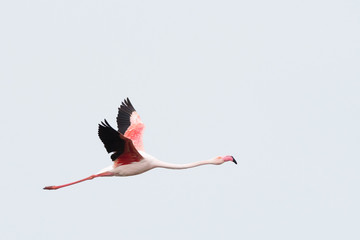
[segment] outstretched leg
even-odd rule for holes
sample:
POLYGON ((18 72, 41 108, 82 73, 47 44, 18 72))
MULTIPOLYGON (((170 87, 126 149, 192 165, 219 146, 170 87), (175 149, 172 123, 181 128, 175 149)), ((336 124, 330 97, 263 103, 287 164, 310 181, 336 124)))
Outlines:
POLYGON ((88 177, 77 181, 62 185, 54 186, 47 186, 42 189, 47 190, 56 190, 60 188, 72 185, 78 183, 88 180, 92 180, 94 178, 98 177, 113 176, 113 173, 109 172, 103 172, 105 173, 95 174, 88 177))

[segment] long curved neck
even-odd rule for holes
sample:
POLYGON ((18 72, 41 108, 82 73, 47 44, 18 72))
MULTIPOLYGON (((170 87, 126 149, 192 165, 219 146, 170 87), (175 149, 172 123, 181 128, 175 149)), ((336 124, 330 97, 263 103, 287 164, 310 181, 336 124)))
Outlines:
POLYGON ((206 160, 194 162, 193 163, 181 164, 176 164, 164 162, 158 160, 156 163, 155 167, 165 168, 170 169, 184 169, 191 168, 203 165, 210 164, 215 164, 214 161, 214 159, 209 159, 211 160, 206 160))

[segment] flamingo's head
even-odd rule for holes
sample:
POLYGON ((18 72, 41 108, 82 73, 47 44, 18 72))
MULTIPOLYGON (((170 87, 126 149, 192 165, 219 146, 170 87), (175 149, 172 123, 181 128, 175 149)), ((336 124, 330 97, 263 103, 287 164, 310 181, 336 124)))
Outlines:
POLYGON ((222 163, 230 161, 235 163, 236 165, 237 163, 233 156, 227 155, 228 156, 220 157, 215 158, 215 159, 214 163, 220 165, 218 164, 222 164, 222 163))

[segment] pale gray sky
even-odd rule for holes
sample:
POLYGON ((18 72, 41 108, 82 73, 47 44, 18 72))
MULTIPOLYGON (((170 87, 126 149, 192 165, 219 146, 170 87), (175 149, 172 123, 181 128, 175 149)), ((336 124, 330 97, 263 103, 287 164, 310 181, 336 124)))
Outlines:
POLYGON ((0 6, 0 50, 1 157, 1 239, 135 239, 359 239, 360 196, 359 192, 360 96, 360 1, 197 1, 92 1, 66 1, 1 1, 0 6), (110 159, 97 135, 97 124, 106 117, 114 127, 117 108, 125 97, 129 97, 146 125, 144 141, 146 151, 164 161, 182 163, 206 159, 219 155, 234 155, 239 164, 227 164, 180 171, 157 169, 135 177, 98 179, 56 191, 42 191, 45 185, 62 184, 85 177, 110 164, 110 159))

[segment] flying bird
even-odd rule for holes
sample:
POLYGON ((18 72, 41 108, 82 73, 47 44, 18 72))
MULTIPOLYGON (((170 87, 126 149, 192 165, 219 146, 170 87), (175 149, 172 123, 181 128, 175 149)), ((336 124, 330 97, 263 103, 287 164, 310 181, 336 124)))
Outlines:
POLYGON ((98 135, 103 143, 105 148, 108 153, 111 153, 112 165, 101 170, 101 171, 86 178, 66 184, 54 186, 47 186, 42 189, 54 190, 99 177, 120 176, 130 176, 143 173, 154 168, 185 169, 195 167, 202 165, 211 164, 219 165, 225 162, 231 161, 237 164, 237 163, 233 156, 220 156, 207 160, 184 164, 174 164, 161 161, 145 152, 144 150, 142 137, 144 129, 144 125, 135 109, 128 98, 123 101, 118 109, 117 122, 118 131, 110 126, 106 119, 98 125, 98 135))

